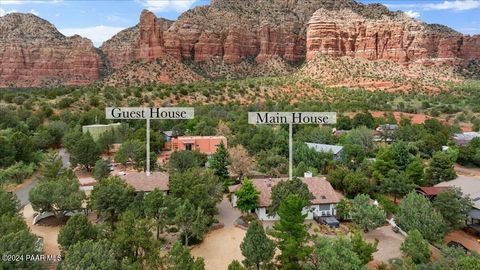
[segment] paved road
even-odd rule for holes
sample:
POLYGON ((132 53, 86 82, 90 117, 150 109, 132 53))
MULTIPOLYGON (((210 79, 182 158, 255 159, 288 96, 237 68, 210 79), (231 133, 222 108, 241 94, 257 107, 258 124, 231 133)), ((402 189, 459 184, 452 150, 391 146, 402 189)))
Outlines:
MULTIPOLYGON (((22 208, 29 203, 29 200, 28 195, 30 190, 38 183, 38 179, 36 179, 31 182, 26 185, 25 185, 18 189, 15 193, 16 194, 22 208)), ((64 149, 63 148, 59 150, 59 155, 62 159, 63 166, 64 168, 68 168, 71 166, 69 153, 64 149)))
POLYGON ((237 219, 241 216, 241 212, 238 209, 233 207, 230 202, 227 196, 225 195, 224 194, 223 200, 218 204, 217 205, 219 212, 217 217, 219 222, 224 224, 225 227, 234 227, 234 224, 237 219))

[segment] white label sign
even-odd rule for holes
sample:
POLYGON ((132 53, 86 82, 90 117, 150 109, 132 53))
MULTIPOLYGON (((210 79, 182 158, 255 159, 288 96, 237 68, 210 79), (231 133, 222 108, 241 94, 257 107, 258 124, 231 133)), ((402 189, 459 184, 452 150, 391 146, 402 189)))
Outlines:
POLYGON ((248 112, 248 123, 251 124, 335 124, 337 114, 334 112, 248 112))
POLYGON ((161 108, 133 107, 108 107, 105 109, 106 115, 106 119, 122 119, 126 120, 135 119, 194 119, 194 108, 190 107, 169 107, 161 108))

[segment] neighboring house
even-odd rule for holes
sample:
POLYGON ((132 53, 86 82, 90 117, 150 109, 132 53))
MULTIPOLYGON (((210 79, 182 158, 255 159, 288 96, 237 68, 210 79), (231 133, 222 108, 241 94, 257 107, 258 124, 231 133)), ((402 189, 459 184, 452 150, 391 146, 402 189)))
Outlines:
MULTIPOLYGON (((305 178, 300 178, 308 187, 309 191, 314 195, 314 199, 311 201, 311 205, 304 208, 303 213, 307 215, 306 219, 311 220, 316 216, 334 216, 336 213, 336 204, 340 201, 335 191, 326 179, 322 177, 307 177, 305 178)), ((274 179, 271 178, 267 179, 253 179, 252 182, 256 190, 260 192, 258 203, 258 207, 254 211, 260 220, 265 221, 272 221, 279 220, 279 216, 277 214, 269 215, 268 208, 271 203, 271 189, 276 185, 282 181, 287 181, 287 178, 276 178, 274 179)), ((232 194, 232 202, 235 206, 237 199, 235 194, 232 194)), ((234 192, 238 187, 230 189, 234 192)))
POLYGON ((377 127, 375 131, 374 137, 374 141, 379 142, 383 141, 384 142, 393 142, 394 140, 394 133, 397 128, 398 130, 398 125, 396 124, 382 124, 377 127))
POLYGON ((170 142, 172 140, 173 136, 173 131, 163 131, 163 133, 162 131, 163 137, 165 141, 166 142, 170 142))
POLYGON ((459 145, 468 145, 472 140, 474 138, 480 137, 480 133, 478 132, 465 132, 461 133, 457 133, 453 135, 453 139, 456 144, 459 145))
POLYGON ((80 190, 87 191, 92 191, 97 182, 93 177, 78 177, 79 184, 80 186, 80 190))
POLYGON ((440 187, 420 187, 416 189, 417 193, 421 194, 425 196, 430 200, 433 200, 437 195, 446 190, 450 189, 450 187, 446 186, 442 186, 440 187))
POLYGON ((447 182, 438 183, 435 187, 458 187, 463 193, 471 198, 473 202, 473 208, 470 212, 468 216, 467 223, 472 224, 480 234, 480 178, 471 177, 465 176, 459 176, 455 179, 447 182))
POLYGON ((309 143, 307 142, 306 144, 309 148, 314 150, 318 152, 328 153, 329 152, 333 154, 335 160, 340 160, 342 156, 343 150, 343 146, 335 145, 321 144, 313 143, 309 143))
POLYGON ((396 124, 381 124, 383 125, 379 125, 376 129, 376 131, 380 132, 393 131, 397 129, 398 127, 398 125, 396 124))
POLYGON ((102 134, 107 131, 116 131, 121 125, 121 123, 114 123, 112 124, 105 125, 103 124, 99 124, 83 126, 82 128, 82 132, 85 133, 89 132, 94 140, 96 141, 101 135, 102 134))
POLYGON ((158 189, 168 194, 169 188, 169 175, 165 173, 161 172, 151 172, 149 176, 144 172, 128 172, 123 175, 119 176, 128 184, 134 188, 136 192, 150 192, 156 189, 158 189))
POLYGON ((198 151, 209 156, 215 153, 219 144, 223 141, 226 148, 227 146, 227 138, 223 136, 181 136, 177 137, 173 137, 170 143, 166 144, 166 148, 170 148, 173 151, 180 151, 185 150, 198 151))

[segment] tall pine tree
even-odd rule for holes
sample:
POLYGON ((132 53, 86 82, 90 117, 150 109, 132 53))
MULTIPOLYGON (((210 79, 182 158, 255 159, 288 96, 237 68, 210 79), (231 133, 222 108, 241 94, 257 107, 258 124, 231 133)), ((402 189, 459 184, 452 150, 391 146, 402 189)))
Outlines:
POLYGON ((272 259, 274 255, 275 251, 275 246, 274 242, 267 237, 264 230, 262 225, 258 222, 254 221, 250 225, 244 239, 240 246, 242 253, 245 258, 243 264, 247 267, 255 267, 255 269, 259 270, 261 266, 267 265, 272 259))
POLYGON ((222 140, 216 151, 212 157, 209 162, 210 167, 212 168, 214 172, 220 179, 225 180, 229 178, 229 174, 227 166, 230 165, 229 156, 228 152, 222 140))

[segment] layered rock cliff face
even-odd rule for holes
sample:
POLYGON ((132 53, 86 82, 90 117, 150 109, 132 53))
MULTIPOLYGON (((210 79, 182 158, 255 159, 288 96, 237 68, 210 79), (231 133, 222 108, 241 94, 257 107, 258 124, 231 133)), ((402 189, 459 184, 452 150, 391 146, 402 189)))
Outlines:
POLYGON ((410 18, 404 14, 399 13, 395 16, 383 16, 377 19, 367 18, 351 10, 331 11, 320 9, 314 13, 308 24, 307 39, 307 59, 311 60, 318 53, 334 56, 347 56, 372 60, 390 60, 404 64, 419 63, 426 65, 437 64, 461 64, 473 59, 480 59, 479 45, 480 41, 480 36, 465 36, 444 26, 427 24, 410 18))
POLYGON ((11 86, 24 87, 39 86, 57 84, 73 84, 78 85, 87 84, 99 79, 99 74, 102 67, 100 57, 90 40, 78 36, 66 37, 59 32, 52 24, 32 14, 20 14, 16 13, 0 17, 0 87, 7 87, 11 86))
POLYGON ((314 11, 320 8, 328 10, 351 9, 369 18, 375 18, 383 15, 392 16, 396 14, 380 5, 363 5, 351 0, 215 0, 208 6, 197 7, 185 12, 174 22, 162 23, 149 11, 142 11, 139 25, 124 31, 103 44, 101 48, 111 60, 114 67, 119 67, 131 61, 140 59, 147 60, 153 57, 162 58, 165 53, 179 60, 190 60, 198 62, 203 62, 215 58, 221 59, 227 64, 235 64, 247 59, 254 59, 256 63, 262 63, 271 59, 279 57, 290 62, 305 60, 306 49, 306 25, 314 11), (164 32, 160 32, 163 25, 164 32))

